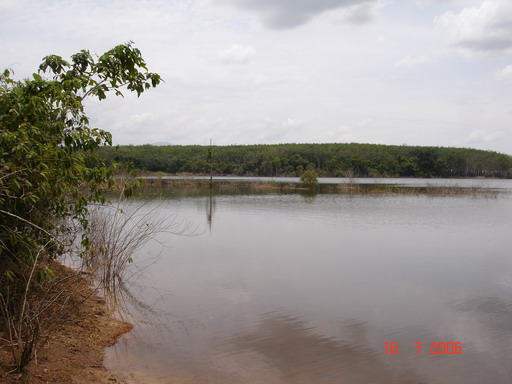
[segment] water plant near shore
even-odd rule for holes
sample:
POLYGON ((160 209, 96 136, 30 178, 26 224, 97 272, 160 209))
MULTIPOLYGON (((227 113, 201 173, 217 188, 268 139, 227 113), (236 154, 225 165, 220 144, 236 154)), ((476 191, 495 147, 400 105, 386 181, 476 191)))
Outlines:
MULTIPOLYGON (((432 183, 426 183, 426 185, 418 186, 384 183, 364 183, 364 179, 357 180, 353 177, 340 179, 341 182, 331 184, 319 183, 316 187, 319 193, 333 193, 351 195, 389 195, 393 194, 422 195, 433 197, 447 197, 466 196, 488 198, 495 198, 499 196, 499 190, 476 185, 472 186, 462 186, 457 184, 445 185, 440 185, 432 183)), ((300 192, 310 189, 301 183, 287 181, 282 183, 277 179, 268 181, 256 179, 250 180, 244 179, 220 180, 214 180, 213 193, 218 194, 231 193, 242 190, 252 193, 300 192)), ((156 179, 148 178, 141 178, 142 189, 145 193, 154 194, 165 194, 172 193, 177 194, 207 195, 212 192, 207 188, 209 181, 204 179, 196 179, 187 176, 187 180, 167 178, 156 179)))
POLYGON ((79 255, 80 269, 90 274, 92 280, 99 288, 111 308, 117 308, 125 295, 135 299, 127 287, 127 283, 136 279, 143 269, 142 264, 136 264, 133 269, 128 267, 133 264, 135 252, 151 241, 157 241, 157 235, 163 233, 170 235, 192 236, 198 233, 198 228, 187 221, 181 221, 175 216, 162 217, 158 215, 158 206, 146 211, 145 203, 134 206, 121 197, 115 204, 96 205, 89 210, 89 223, 84 233, 89 240, 91 245, 74 254, 79 255))

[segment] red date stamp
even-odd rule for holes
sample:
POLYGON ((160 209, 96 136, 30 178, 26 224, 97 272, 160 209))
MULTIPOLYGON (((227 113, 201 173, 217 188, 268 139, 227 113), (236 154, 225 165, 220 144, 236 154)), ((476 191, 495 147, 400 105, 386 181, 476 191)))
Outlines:
MULTIPOLYGON (((418 356, 424 353, 432 355, 442 355, 446 354, 450 355, 455 354, 462 354, 462 342, 431 342, 430 346, 426 346, 425 350, 423 350, 423 342, 415 342, 418 356)), ((384 342, 386 354, 399 354, 399 347, 397 342, 384 342)))

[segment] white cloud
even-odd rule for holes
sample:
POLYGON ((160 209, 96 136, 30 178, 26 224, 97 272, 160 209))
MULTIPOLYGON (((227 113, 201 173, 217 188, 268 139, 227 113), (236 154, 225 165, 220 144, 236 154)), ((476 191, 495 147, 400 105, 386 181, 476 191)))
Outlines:
POLYGON ((327 132, 330 141, 335 142, 359 142, 360 138, 354 131, 354 129, 348 125, 342 124, 336 128, 327 132))
POLYGON ((512 52, 512 2, 509 0, 483 0, 480 5, 465 8, 458 13, 447 12, 435 20, 436 24, 445 30, 449 37, 451 45, 460 53, 470 57, 495 54, 506 54, 512 52))
POLYGON ((373 17, 375 10, 374 6, 378 4, 379 0, 312 0, 310 1, 284 0, 218 0, 226 3, 231 4, 239 8, 257 12, 260 16, 266 26, 275 29, 284 29, 296 27, 306 23, 317 16, 327 11, 338 9, 343 9, 347 11, 346 16, 346 21, 353 23, 362 23, 367 21, 373 17))
POLYGON ((256 54, 256 50, 251 46, 245 46, 237 44, 233 44, 231 47, 225 50, 218 52, 218 56, 219 56, 222 62, 232 64, 246 64, 250 62, 254 58, 256 54))
POLYGON ((135 124, 144 124, 150 121, 154 120, 154 115, 148 112, 144 113, 138 114, 132 114, 130 117, 131 121, 135 124))
POLYGON ((371 119, 367 119, 369 118, 362 120, 358 122, 357 122, 356 126, 359 128, 363 128, 367 126, 371 123, 371 119))
POLYGON ((25 0, 12 1, 8 0, 0 0, 0 12, 5 13, 12 11, 20 10, 21 9, 26 5, 27 1, 25 0))
MULTIPOLYGON (((76 0, 0 0, 0 36, 10 36, 0 40, 0 70, 11 65, 17 78, 31 75, 44 55, 52 53, 66 57, 83 48, 99 54, 119 43, 132 40, 141 51, 150 70, 161 74, 166 82, 139 98, 126 92, 124 99, 110 98, 101 102, 94 100, 86 104, 93 125, 111 131, 116 144, 137 144, 160 141, 182 144, 207 144, 212 136, 218 144, 244 143, 321 142, 352 141, 397 144, 467 146, 469 134, 483 128, 489 132, 472 134, 472 146, 509 153, 512 145, 510 92, 503 80, 512 78, 511 61, 468 61, 443 55, 443 44, 448 36, 455 47, 469 32, 452 35, 449 24, 432 29, 433 16, 451 9, 454 17, 464 15, 464 10, 477 9, 490 0, 451 0, 449 4, 434 0, 423 0, 420 8, 417 3, 392 0, 153 0, 76 0), (420 68, 430 64, 427 71, 407 71, 403 68, 420 68), (489 74, 498 69, 495 81, 488 82, 489 74), (373 21, 362 28, 353 25, 368 21, 373 16, 373 21), (269 28, 260 26, 256 19, 263 20, 269 28), (375 18, 380 6, 386 9, 375 18), (312 21, 301 28, 290 28, 312 21), (221 1, 232 6, 219 7, 221 1)), ((508 18, 511 13, 504 12, 499 20, 508 18)))
POLYGON ((432 58, 428 56, 423 55, 424 56, 413 57, 411 56, 407 56, 402 58, 398 60, 395 64, 396 67, 401 68, 409 69, 422 65, 428 64, 432 62, 432 58))
POLYGON ((344 7, 334 13, 336 13, 335 19, 342 23, 353 24, 357 25, 362 24, 369 22, 373 20, 377 17, 378 11, 380 8, 380 3, 376 2, 362 2, 362 3, 353 5, 348 7, 344 7))
POLYGON ((302 121, 298 119, 289 118, 282 122, 282 125, 285 127, 299 127, 303 125, 303 123, 302 121))
POLYGON ((496 80, 501 81, 512 81, 512 65, 509 65, 495 72, 495 76, 496 80))
POLYGON ((495 141, 500 138, 504 136, 504 132, 500 131, 490 132, 490 133, 484 130, 478 130, 473 132, 468 136, 467 141, 471 143, 487 143, 495 141))

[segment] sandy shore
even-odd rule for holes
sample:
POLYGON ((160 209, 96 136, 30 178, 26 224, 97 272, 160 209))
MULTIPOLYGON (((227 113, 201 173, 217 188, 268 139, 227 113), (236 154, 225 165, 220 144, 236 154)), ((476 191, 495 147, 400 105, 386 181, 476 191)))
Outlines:
POLYGON ((130 324, 114 319, 103 299, 95 295, 88 282, 84 279, 79 279, 77 283, 79 288, 73 301, 76 302, 76 309, 67 318, 65 324, 54 332, 42 350, 38 354, 37 365, 34 361, 26 368, 24 374, 6 374, 10 356, 7 351, 0 349, 0 383, 62 384, 67 383, 80 384, 125 383, 107 370, 103 364, 105 347, 113 345, 121 335, 129 331, 134 327, 130 324))

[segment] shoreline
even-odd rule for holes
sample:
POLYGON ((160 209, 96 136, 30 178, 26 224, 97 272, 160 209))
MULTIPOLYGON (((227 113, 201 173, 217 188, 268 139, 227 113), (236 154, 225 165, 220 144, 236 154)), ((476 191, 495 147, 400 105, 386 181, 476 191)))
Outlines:
MULTIPOLYGON (((133 325, 114 318, 113 314, 108 308, 104 299, 97 295, 90 283, 83 277, 79 277, 76 282, 77 288, 72 298, 78 303, 74 310, 67 315, 64 323, 59 328, 52 332, 47 342, 38 354, 37 363, 33 361, 26 367, 23 373, 7 373, 6 365, 11 357, 7 350, 0 350, 0 383, 63 384, 71 383, 76 384, 127 384, 104 366, 105 348, 114 345, 122 335, 133 329, 133 325)), ((55 273, 66 273, 66 267, 60 266, 55 268, 55 273)))

